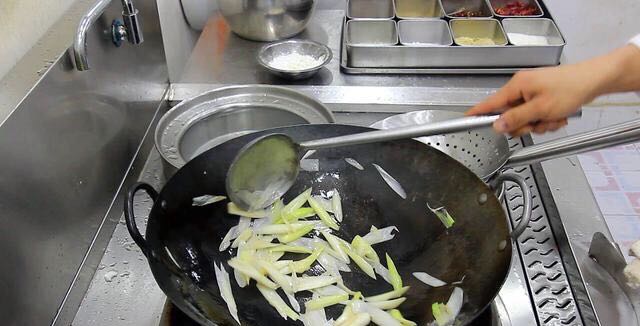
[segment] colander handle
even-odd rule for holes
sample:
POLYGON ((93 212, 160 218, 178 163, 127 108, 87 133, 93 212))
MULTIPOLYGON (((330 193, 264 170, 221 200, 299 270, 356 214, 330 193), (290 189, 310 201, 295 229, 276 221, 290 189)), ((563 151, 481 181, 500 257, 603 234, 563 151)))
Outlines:
POLYGON ((511 173, 502 173, 497 176, 492 182, 495 187, 499 187, 502 183, 511 182, 515 183, 521 190, 523 194, 523 207, 522 216, 520 220, 513 228, 511 235, 512 239, 517 239, 525 230, 531 218, 532 212, 532 196, 531 191, 525 180, 521 176, 511 173))
POLYGON ((472 130, 491 126, 499 117, 499 115, 489 115, 487 116, 471 116, 435 122, 400 127, 396 128, 372 131, 336 137, 307 141, 300 143, 301 149, 317 149, 377 142, 444 134, 472 130))
POLYGON ((612 125, 607 127, 562 138, 526 147, 522 149, 512 152, 504 167, 510 167, 526 165, 543 161, 555 158, 568 156, 614 146, 640 141, 640 119, 636 119, 628 122, 612 125))

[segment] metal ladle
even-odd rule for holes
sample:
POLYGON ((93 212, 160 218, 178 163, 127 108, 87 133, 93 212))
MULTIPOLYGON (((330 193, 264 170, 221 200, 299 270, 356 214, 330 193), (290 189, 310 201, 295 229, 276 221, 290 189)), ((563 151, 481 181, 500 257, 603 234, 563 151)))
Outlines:
POLYGON ((298 144, 289 137, 282 134, 272 134, 261 137, 253 141, 242 148, 232 163, 227 173, 226 182, 227 194, 236 205, 245 210, 255 210, 269 206, 286 193, 294 183, 298 175, 301 153, 311 150, 333 147, 378 142, 471 130, 489 126, 498 119, 499 115, 467 117, 434 123, 393 129, 379 130, 350 135, 307 141, 298 144))

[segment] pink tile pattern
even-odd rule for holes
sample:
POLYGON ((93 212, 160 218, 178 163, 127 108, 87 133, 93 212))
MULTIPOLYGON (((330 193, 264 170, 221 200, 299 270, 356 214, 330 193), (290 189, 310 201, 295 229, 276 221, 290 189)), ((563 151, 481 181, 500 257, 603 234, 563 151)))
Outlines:
POLYGON ((636 143, 593 152, 584 154, 578 156, 583 169, 602 213, 615 240, 621 248, 629 262, 628 250, 633 242, 640 239, 640 143, 636 143))

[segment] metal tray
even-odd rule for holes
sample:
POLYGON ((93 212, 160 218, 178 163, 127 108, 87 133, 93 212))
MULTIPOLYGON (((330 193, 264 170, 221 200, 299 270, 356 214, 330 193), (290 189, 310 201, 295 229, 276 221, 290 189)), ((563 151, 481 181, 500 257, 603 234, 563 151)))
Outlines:
MULTIPOLYGON (((558 65, 565 42, 557 26, 554 26, 561 42, 554 42, 549 45, 516 46, 512 45, 500 46, 409 46, 403 45, 371 46, 362 46, 347 44, 344 27, 341 51, 341 70, 348 74, 511 74, 523 69, 535 67, 558 65)), ((554 22, 543 2, 538 1, 545 18, 554 22)), ((508 18, 516 20, 532 18, 508 18)), ((499 22, 504 20, 498 17, 499 22)), ((347 21, 345 17, 345 26, 347 21)))

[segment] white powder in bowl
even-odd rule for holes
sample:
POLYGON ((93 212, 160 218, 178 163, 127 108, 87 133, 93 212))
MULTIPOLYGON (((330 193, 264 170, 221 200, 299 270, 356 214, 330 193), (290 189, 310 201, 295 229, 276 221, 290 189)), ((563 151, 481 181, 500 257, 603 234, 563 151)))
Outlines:
POLYGON ((278 56, 273 59, 269 64, 272 67, 280 70, 293 71, 305 70, 315 68, 322 64, 322 60, 314 58, 313 56, 296 53, 289 53, 289 54, 278 56))
POLYGON ((532 35, 520 33, 508 33, 508 36, 511 43, 515 45, 549 45, 548 39, 544 36, 532 35))

